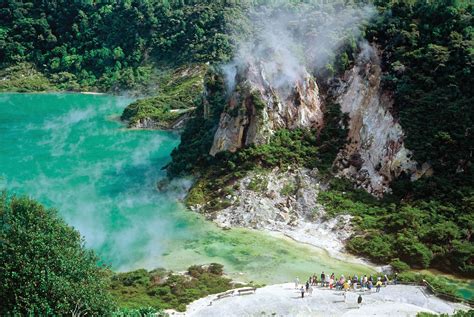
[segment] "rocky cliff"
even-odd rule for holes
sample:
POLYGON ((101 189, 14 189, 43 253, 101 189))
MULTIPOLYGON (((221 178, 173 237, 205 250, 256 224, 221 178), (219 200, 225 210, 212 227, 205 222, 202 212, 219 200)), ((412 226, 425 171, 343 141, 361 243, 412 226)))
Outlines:
POLYGON ((341 105, 341 110, 349 115, 349 130, 347 146, 337 155, 335 163, 338 173, 354 181, 359 186, 374 194, 379 196, 388 191, 390 182, 403 173, 417 177, 416 163, 411 159, 412 153, 404 146, 404 133, 400 125, 392 114, 393 100, 388 92, 383 91, 381 84, 381 73, 380 60, 377 50, 371 46, 366 45, 357 60, 353 68, 346 72, 343 79, 333 87, 337 103, 341 105))
POLYGON ((318 129, 322 128, 323 113, 317 84, 311 75, 306 70, 301 69, 298 75, 292 80, 288 80, 287 74, 275 67, 271 67, 263 61, 246 64, 238 68, 234 79, 236 83, 225 109, 221 115, 218 128, 215 134, 210 154, 214 155, 221 151, 229 151, 234 152, 238 149, 248 145, 254 144, 258 145, 266 143, 276 130, 281 129, 311 128, 318 129))

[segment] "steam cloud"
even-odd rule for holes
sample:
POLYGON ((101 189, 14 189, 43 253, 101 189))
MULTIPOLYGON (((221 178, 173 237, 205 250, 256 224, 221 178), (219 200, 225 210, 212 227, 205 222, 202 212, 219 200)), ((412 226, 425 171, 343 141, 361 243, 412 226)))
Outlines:
POLYGON ((356 6, 340 6, 336 8, 331 5, 317 7, 313 5, 301 5, 297 9, 292 9, 269 7, 262 7, 251 13, 249 17, 254 33, 250 38, 241 39, 237 41, 238 50, 233 60, 222 67, 225 77, 230 92, 235 88, 237 74, 250 65, 259 65, 263 70, 270 84, 277 89, 283 89, 291 87, 307 73, 306 68, 312 72, 317 72, 325 68, 328 63, 332 62, 338 50, 346 43, 350 41, 358 41, 360 37, 362 24, 375 14, 375 10, 372 5, 356 6))

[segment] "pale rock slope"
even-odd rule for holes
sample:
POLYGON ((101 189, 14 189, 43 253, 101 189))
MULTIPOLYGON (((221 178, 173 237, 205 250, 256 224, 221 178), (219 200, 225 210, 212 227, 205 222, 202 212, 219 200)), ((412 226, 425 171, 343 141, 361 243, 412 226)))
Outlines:
POLYGON ((390 183, 403 173, 416 176, 417 170, 416 162, 412 160, 412 152, 405 147, 404 140, 405 136, 401 126, 392 114, 393 100, 390 94, 383 90, 381 84, 381 67, 377 49, 367 44, 359 56, 354 67, 347 71, 341 84, 336 88, 337 94, 336 102, 340 104, 341 110, 349 115, 349 132, 347 145, 338 155, 335 164, 340 174, 352 180, 360 187, 375 195, 380 196, 389 191, 390 183))
MULTIPOLYGON (((276 168, 270 171, 262 172, 250 172, 244 177, 238 181, 238 190, 225 198, 231 202, 230 206, 208 215, 215 223, 224 228, 239 227, 251 228, 281 233, 297 241, 324 249, 334 257, 357 263, 367 263, 359 259, 345 254, 344 247, 345 242, 353 232, 350 222, 352 216, 346 215, 341 215, 332 218, 326 217, 326 213, 322 205, 318 201, 318 194, 328 186, 319 178, 317 169, 311 170, 304 168, 291 168, 285 169, 276 168)), ((193 210, 205 212, 205 208, 200 206, 192 206, 193 210)))

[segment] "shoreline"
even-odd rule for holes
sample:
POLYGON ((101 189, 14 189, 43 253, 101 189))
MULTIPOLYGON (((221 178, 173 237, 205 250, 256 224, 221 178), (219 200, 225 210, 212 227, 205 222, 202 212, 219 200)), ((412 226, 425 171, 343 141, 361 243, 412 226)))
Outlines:
POLYGON ((87 91, 79 91, 59 90, 49 90, 45 91, 0 91, 1 94, 74 94, 95 95, 108 95, 119 96, 121 95, 116 95, 112 93, 103 92, 87 91))
POLYGON ((313 243, 309 241, 305 241, 300 239, 296 236, 297 232, 277 231, 269 229, 262 230, 272 235, 278 234, 279 236, 280 234, 289 239, 299 244, 310 246, 310 247, 319 249, 325 252, 332 258, 349 263, 356 264, 360 264, 365 265, 375 270, 376 272, 381 273, 383 272, 385 268, 389 268, 389 265, 378 265, 365 258, 356 256, 350 253, 346 252, 342 250, 335 251, 327 248, 320 244, 313 243))

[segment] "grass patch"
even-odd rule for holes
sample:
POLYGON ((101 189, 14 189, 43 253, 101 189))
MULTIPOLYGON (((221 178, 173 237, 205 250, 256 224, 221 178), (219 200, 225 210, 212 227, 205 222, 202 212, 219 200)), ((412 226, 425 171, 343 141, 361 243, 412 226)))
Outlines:
POLYGON ((287 196, 294 195, 296 192, 296 188, 295 184, 291 183, 286 183, 281 190, 280 193, 283 196, 287 196))
POLYGON ((254 175, 256 176, 252 178, 248 185, 248 189, 257 192, 264 192, 266 191, 268 186, 268 182, 267 178, 263 175, 254 175))

